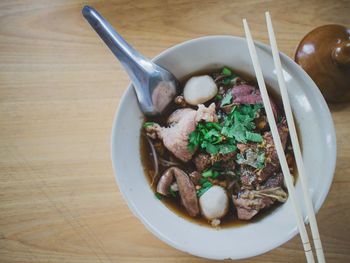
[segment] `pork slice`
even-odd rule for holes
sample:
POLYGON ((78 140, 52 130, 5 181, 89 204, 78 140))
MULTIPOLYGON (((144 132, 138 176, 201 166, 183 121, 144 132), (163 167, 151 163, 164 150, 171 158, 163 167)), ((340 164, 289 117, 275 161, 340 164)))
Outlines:
POLYGON ((171 126, 179 122, 184 116, 184 115, 189 114, 191 114, 196 111, 190 108, 184 108, 182 109, 178 109, 173 112, 168 118, 167 120, 167 124, 171 126))
POLYGON ((195 217, 199 212, 199 206, 197 197, 195 187, 189 176, 182 170, 176 167, 171 167, 166 170, 163 174, 158 183, 157 188, 157 192, 164 195, 168 195, 170 186, 174 179, 174 177, 176 181, 178 186, 181 201, 186 210, 190 216, 195 217))
POLYGON ((233 101, 233 103, 238 104, 263 104, 262 99, 260 94, 248 94, 250 95, 245 95, 238 97, 236 97, 233 101))
POLYGON ((192 109, 188 108, 177 110, 168 118, 169 127, 162 127, 158 124, 154 124, 145 128, 148 136, 154 139, 158 138, 162 140, 165 147, 171 152, 179 159, 187 163, 192 157, 194 153, 189 151, 188 146, 188 142, 189 134, 195 130, 196 126, 199 121, 203 120, 207 122, 214 122, 218 120, 216 115, 215 108, 215 104, 213 103, 207 108, 203 105, 199 105, 197 111, 192 109))
POLYGON ((254 92, 256 89, 255 87, 245 84, 239 84, 241 85, 234 86, 231 91, 233 98, 235 98, 245 96, 250 94, 254 92))
POLYGON ((169 189, 171 185, 174 180, 173 171, 169 169, 167 169, 162 175, 159 180, 158 182, 156 191, 161 194, 165 196, 169 195, 169 189))
MULTIPOLYGON (((247 93, 249 89, 245 89, 244 92, 238 93, 237 94, 239 95, 234 97, 233 102, 235 104, 248 104, 252 105, 257 104, 263 104, 263 101, 259 90, 258 89, 254 89, 251 93, 247 93)), ((278 113, 276 105, 274 102, 274 101, 270 96, 270 100, 271 106, 275 119, 277 119, 278 115, 278 113)))
POLYGON ((163 143, 166 148, 173 153, 176 157, 185 162, 189 161, 192 157, 193 153, 189 151, 188 146, 188 140, 189 134, 195 130, 197 122, 195 121, 196 115, 196 111, 192 110, 190 111, 183 111, 180 118, 178 115, 176 124, 167 128, 161 128, 158 133, 158 137, 163 140, 163 143))

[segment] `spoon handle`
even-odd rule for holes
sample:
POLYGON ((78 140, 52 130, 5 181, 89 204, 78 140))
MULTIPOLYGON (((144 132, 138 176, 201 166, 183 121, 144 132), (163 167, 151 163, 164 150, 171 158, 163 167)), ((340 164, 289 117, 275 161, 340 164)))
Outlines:
POLYGON ((139 53, 127 43, 103 17, 93 8, 89 6, 85 6, 82 10, 83 15, 92 27, 97 33, 113 53, 121 63, 127 72, 133 83, 137 93, 141 92, 143 91, 138 90, 137 91, 138 87, 142 87, 142 83, 143 77, 149 71, 153 70, 153 63, 139 53))

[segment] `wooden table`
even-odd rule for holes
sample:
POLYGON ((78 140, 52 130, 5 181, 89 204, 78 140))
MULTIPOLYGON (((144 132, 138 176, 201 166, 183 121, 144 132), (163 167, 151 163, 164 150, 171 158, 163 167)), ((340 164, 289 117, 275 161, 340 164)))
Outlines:
MULTIPOLYGON (((112 120, 122 94, 125 90, 129 81, 127 76, 113 56, 82 17, 80 11, 86 1, 39 1, 2 1, 0 5, 0 262, 208 262, 205 260, 177 251, 159 240, 144 228, 128 209, 115 183, 110 158, 110 139, 112 120)), ((281 50, 292 57, 298 43, 304 35, 316 26, 331 23, 350 25, 350 1, 245 1, 240 3, 231 1, 139 1, 88 1, 105 15, 127 40, 148 57, 152 57, 169 47, 186 40, 206 35, 221 34, 243 35, 241 18, 248 18, 255 39, 268 43, 264 15, 264 10, 270 10, 281 50)), ((331 190, 317 217, 328 262, 350 262, 350 133, 350 104, 331 106, 338 137, 338 153, 336 173, 331 190)), ((305 262, 304 255, 298 235, 283 246, 263 255, 243 262, 305 262)))

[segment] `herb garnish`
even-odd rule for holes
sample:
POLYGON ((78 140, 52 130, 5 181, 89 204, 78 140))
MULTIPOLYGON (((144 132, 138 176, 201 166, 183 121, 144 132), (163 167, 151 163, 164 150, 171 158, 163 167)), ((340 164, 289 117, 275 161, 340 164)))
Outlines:
POLYGON ((215 97, 216 100, 221 100, 223 98, 221 94, 217 94, 215 97))
POLYGON ((143 125, 144 128, 146 128, 154 125, 156 123, 154 122, 145 122, 143 125))
POLYGON ((169 186, 169 192, 171 196, 175 198, 176 196, 176 192, 172 190, 171 186, 169 186))
POLYGON ((257 169, 261 169, 265 167, 265 152, 261 150, 257 150, 249 149, 243 154, 237 154, 236 159, 237 163, 240 164, 245 164, 253 167, 257 169))
POLYGON ((232 72, 229 68, 225 67, 222 69, 222 74, 228 76, 232 75, 232 72))
POLYGON ((199 190, 197 190, 197 196, 200 197, 208 190, 214 185, 210 182, 208 181, 205 182, 204 182, 199 190))
POLYGON ((207 178, 209 177, 214 179, 218 177, 219 175, 220 177, 220 173, 217 171, 210 169, 208 170, 207 170, 202 173, 202 177, 207 178))
POLYGON ((225 76, 227 77, 223 78, 222 83, 225 85, 229 85, 234 78, 238 77, 238 76, 232 72, 229 68, 225 67, 223 68, 221 73, 225 76))
POLYGON ((233 97, 231 92, 229 92, 222 100, 220 106, 222 107, 226 105, 230 104, 233 97))
POLYGON ((156 198, 160 200, 164 197, 159 193, 157 192, 156 191, 155 196, 156 198))
POLYGON ((231 113, 224 117, 221 123, 208 122, 204 123, 199 123, 194 131, 189 136, 189 142, 188 147, 191 152, 194 152, 197 147, 202 151, 206 152, 213 155, 220 153, 221 154, 227 154, 236 151, 237 147, 236 146, 237 142, 246 143, 249 141, 259 143, 263 141, 262 136, 258 133, 254 133, 255 125, 254 119, 258 116, 257 112, 263 107, 262 104, 257 104, 253 105, 246 105, 234 106, 231 111, 231 113))

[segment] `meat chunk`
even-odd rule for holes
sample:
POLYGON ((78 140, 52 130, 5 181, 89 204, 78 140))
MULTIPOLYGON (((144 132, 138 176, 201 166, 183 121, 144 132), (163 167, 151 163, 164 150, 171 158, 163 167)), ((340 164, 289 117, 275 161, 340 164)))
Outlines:
POLYGON ((264 184, 263 183, 262 188, 269 188, 282 187, 283 185, 284 178, 282 173, 279 173, 275 175, 268 178, 264 184))
POLYGON ((216 108, 215 103, 211 103, 209 107, 208 108, 203 105, 204 104, 200 104, 199 103, 196 117, 196 121, 198 122, 202 120, 206 121, 207 122, 218 122, 218 118, 216 114, 216 108))
POLYGON ((168 195, 170 186, 175 178, 178 186, 181 201, 186 210, 190 216, 195 217, 199 212, 199 206, 197 197, 195 187, 189 176, 185 172, 180 169, 176 167, 171 167, 166 170, 163 174, 158 183, 157 188, 157 192, 164 195, 168 195))
POLYGON ((232 91, 233 98, 237 98, 239 97, 246 96, 253 93, 256 89, 255 87, 245 84, 241 84, 233 87, 231 93, 232 91))
POLYGON ((285 202, 288 197, 287 193, 280 187, 273 188, 268 188, 257 191, 258 190, 245 190, 235 195, 232 196, 233 202, 236 208, 237 212, 238 218, 242 220, 249 220, 255 216, 260 210, 267 208, 277 201, 280 202, 285 202))
POLYGON ((178 109, 173 112, 168 118, 167 120, 167 124, 170 126, 174 125, 180 122, 181 119, 184 118, 185 115, 190 115, 190 116, 195 114, 195 110, 194 110, 190 108, 185 108, 181 109, 178 109))
POLYGON ((202 172, 207 169, 212 165, 212 161, 211 160, 210 155, 201 153, 197 155, 196 155, 194 159, 194 163, 198 172, 202 172))
MULTIPOLYGON (((266 180, 269 177, 280 170, 280 165, 278 157, 273 140, 271 132, 266 132, 263 137, 264 137, 266 145, 266 165, 259 175, 259 181, 262 182, 266 180)), ((279 136, 280 136, 283 149, 285 150, 289 132, 286 121, 284 118, 281 123, 278 124, 278 128, 279 136)))
POLYGON ((216 161, 221 161, 221 168, 233 171, 235 168, 236 164, 235 160, 236 152, 230 152, 232 153, 228 153, 223 155, 219 154, 217 158, 219 159, 216 161))
POLYGON ((196 126, 199 121, 203 120, 207 122, 212 122, 217 121, 217 118, 215 110, 215 104, 213 103, 207 108, 203 105, 199 105, 197 111, 189 108, 181 109, 177 110, 169 116, 168 121, 169 127, 162 127, 158 124, 154 124, 145 128, 148 136, 154 139, 157 138, 162 139, 164 146, 176 156, 176 157, 185 162, 189 161, 192 157, 194 153, 190 152, 188 148, 188 140, 189 134, 195 130, 196 126))
POLYGON ((244 187, 248 189, 253 189, 258 183, 258 175, 253 168, 247 165, 241 165, 241 182, 244 187))
POLYGON ((168 169, 168 170, 165 171, 160 178, 157 185, 157 192, 165 196, 169 195, 169 189, 174 180, 173 170, 168 169))
POLYGON ((234 152, 230 152, 232 153, 211 155, 203 153, 199 153, 199 154, 195 156, 194 160, 193 160, 196 167, 197 171, 202 172, 207 169, 211 167, 213 165, 218 162, 222 162, 220 164, 221 168, 230 170, 234 170, 235 168, 235 157, 236 153, 234 152))
POLYGON ((198 184, 201 177, 201 174, 197 171, 193 171, 193 172, 189 174, 189 176, 193 183, 196 185, 198 184))
POLYGON ((258 93, 246 95, 238 97, 233 99, 233 103, 240 104, 262 104, 263 102, 261 96, 259 92, 256 92, 258 93))
POLYGON ((233 202, 236 208, 238 218, 242 220, 249 220, 253 218, 261 209, 266 208, 273 204, 273 202, 271 198, 267 197, 251 199, 245 197, 245 195, 250 194, 246 192, 243 192, 240 197, 233 196, 233 202))
MULTIPOLYGON (((271 132, 266 132, 263 137, 264 137, 266 146, 265 151, 265 167, 261 170, 257 170, 247 165, 241 165, 241 182, 246 188, 251 189, 255 186, 264 182, 270 177, 274 175, 280 171, 280 164, 272 137, 271 132)), ((288 131, 287 124, 284 118, 281 123, 278 124, 278 129, 282 144, 284 150, 285 149, 288 137, 288 131)), ((242 154, 249 149, 255 150, 258 146, 257 144, 238 144, 237 147, 242 154)))
POLYGON ((189 106, 185 100, 183 96, 184 95, 178 95, 180 96, 176 96, 174 100, 175 104, 179 105, 181 107, 187 107, 189 106))
MULTIPOLYGON (((261 95, 259 90, 252 86, 244 84, 242 84, 236 86, 232 88, 231 92, 233 96, 233 104, 261 104, 263 103, 261 95)), ((276 119, 278 115, 277 107, 272 98, 270 98, 271 106, 274 115, 276 119)))

